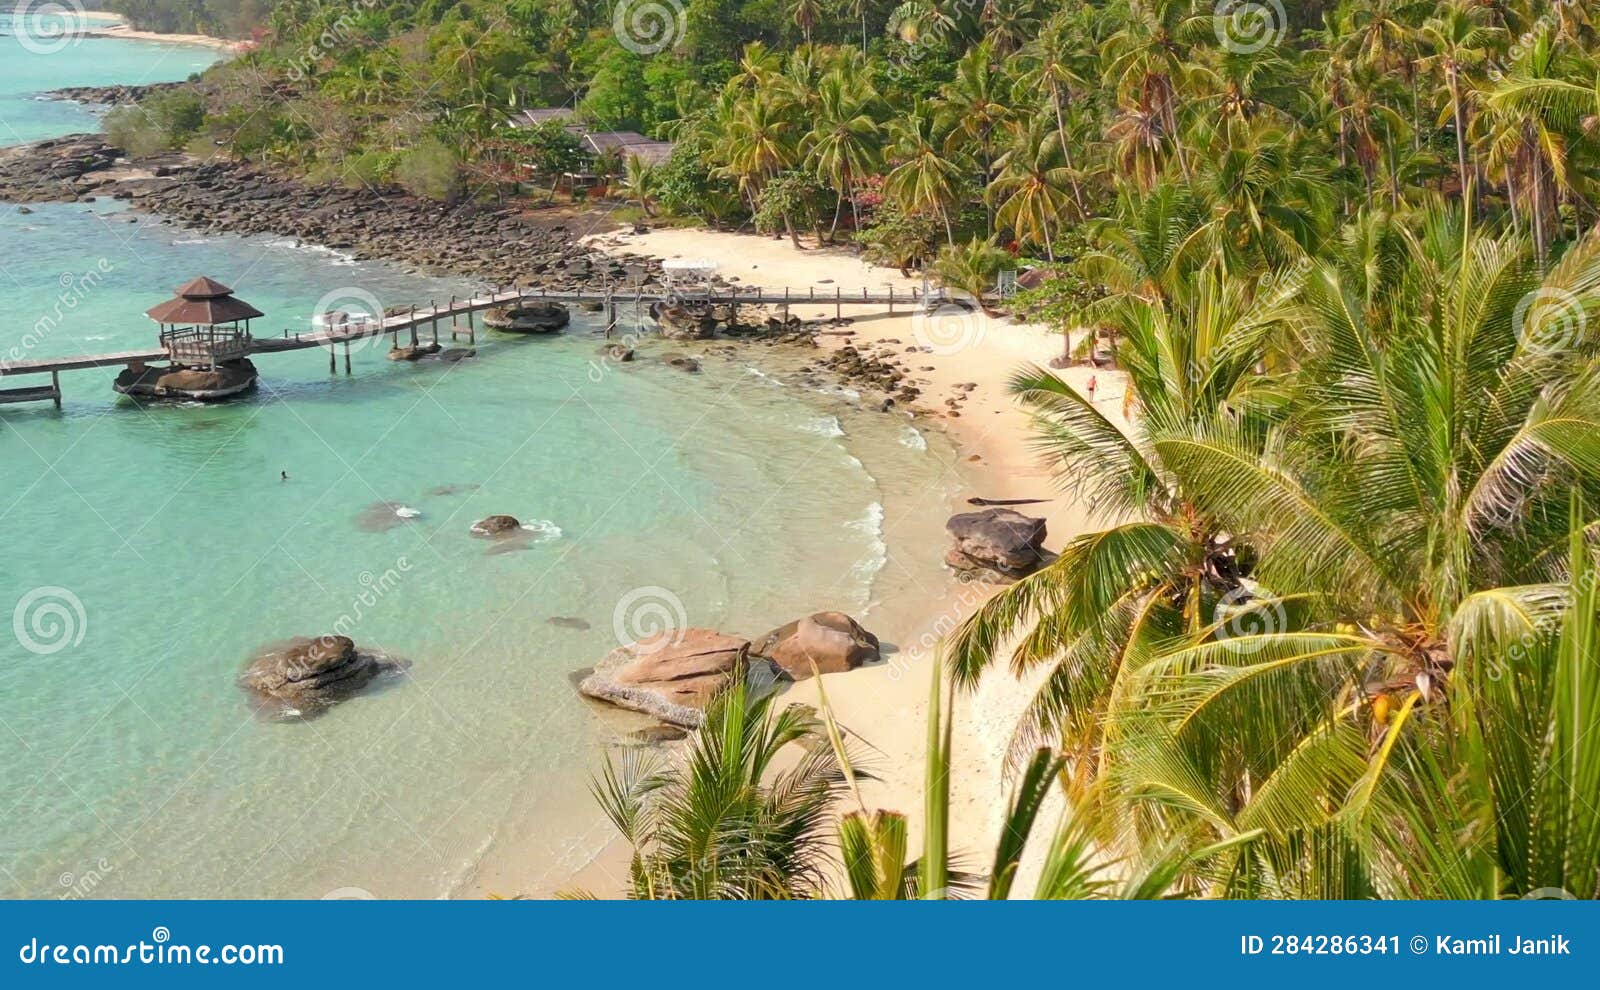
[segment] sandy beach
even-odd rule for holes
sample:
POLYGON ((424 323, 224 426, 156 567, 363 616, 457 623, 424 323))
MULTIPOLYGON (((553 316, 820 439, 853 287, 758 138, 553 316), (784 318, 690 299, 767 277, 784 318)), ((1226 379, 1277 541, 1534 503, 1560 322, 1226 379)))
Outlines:
POLYGON ((132 27, 122 15, 101 11, 89 11, 82 14, 87 25, 80 31, 84 36, 118 38, 173 43, 200 45, 228 52, 236 52, 242 49, 244 42, 226 40, 199 34, 171 34, 137 29, 132 27))
MULTIPOLYGON (((1044 364, 1061 352, 1061 337, 1048 329, 974 311, 940 319, 914 315, 908 308, 894 315, 862 312, 843 335, 826 334, 819 339, 824 348, 853 347, 900 363, 923 393, 914 409, 918 427, 945 430, 961 454, 956 470, 971 498, 1048 500, 1020 510, 1047 518, 1052 549, 1091 526, 1086 508, 1062 497, 1028 445, 1029 419, 1007 394, 1007 379, 1025 363, 1044 364)), ((861 795, 867 807, 901 811, 911 817, 912 845, 919 842, 930 677, 939 639, 995 592, 995 585, 961 583, 951 572, 945 585, 873 612, 867 624, 886 643, 886 663, 798 683, 784 696, 789 703, 819 704, 819 686, 874 780, 862 782, 861 795)), ((595 246, 615 253, 716 262, 718 274, 746 287, 839 286, 843 292, 910 292, 922 284, 894 270, 870 266, 849 250, 834 248, 795 249, 787 239, 686 229, 662 229, 640 234, 619 231, 589 238, 595 246)), ((1037 684, 998 668, 976 690, 957 699, 951 816, 952 850, 980 871, 998 836, 1010 790, 1003 769, 1011 732, 1037 684)), ((925 539, 932 513, 941 526, 947 513, 970 508, 933 499, 889 514, 885 526, 892 570, 910 538, 925 539)), ((570 884, 610 897, 619 893, 627 859, 615 846, 584 867, 570 884)), ((1096 376, 1096 398, 1105 414, 1121 421, 1123 381, 1116 372, 1073 367, 1059 373, 1081 390, 1096 376)), ((795 305, 792 312, 805 319, 832 319, 833 305, 795 305)), ((1046 808, 1039 832, 1053 828, 1056 809, 1046 808)), ((1032 889, 1026 862, 1016 890, 1032 889)), ((555 891, 528 890, 537 897, 555 891)))

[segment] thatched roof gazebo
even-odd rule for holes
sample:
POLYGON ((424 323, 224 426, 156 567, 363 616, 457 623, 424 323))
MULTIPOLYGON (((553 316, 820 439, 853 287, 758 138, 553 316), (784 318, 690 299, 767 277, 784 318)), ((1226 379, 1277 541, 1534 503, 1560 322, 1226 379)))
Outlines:
POLYGON ((265 315, 248 303, 233 296, 233 290, 211 278, 202 276, 178 288, 176 297, 147 311, 147 315, 161 326, 160 341, 167 351, 169 359, 176 364, 214 368, 223 363, 243 359, 251 350, 249 320, 265 315))

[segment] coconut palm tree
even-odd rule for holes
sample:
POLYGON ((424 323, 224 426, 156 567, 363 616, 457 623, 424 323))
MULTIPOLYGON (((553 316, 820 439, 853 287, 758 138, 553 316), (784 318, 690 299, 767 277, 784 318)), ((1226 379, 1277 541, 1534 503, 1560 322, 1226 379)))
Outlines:
POLYGON ((1020 243, 1042 245, 1049 260, 1055 262, 1054 241, 1071 203, 1072 179, 1062 152, 1059 131, 1037 116, 1028 128, 1017 135, 1015 144, 997 162, 998 173, 988 194, 1000 203, 995 217, 1000 224, 1012 229, 1020 243))
POLYGON ((1462 191, 1472 185, 1467 152, 1467 104, 1469 93, 1467 75, 1483 61, 1499 31, 1482 23, 1476 7, 1458 1, 1446 4, 1420 28, 1419 37, 1432 53, 1419 63, 1441 72, 1448 100, 1445 113, 1452 122, 1457 153, 1458 181, 1462 191))
POLYGON ((831 857, 832 805, 845 794, 849 783, 819 721, 807 710, 793 705, 778 709, 772 692, 757 692, 738 676, 706 709, 702 726, 692 734, 687 749, 665 765, 632 752, 616 762, 609 760, 593 788, 597 801, 632 849, 628 895, 637 899, 785 899, 815 897, 822 891, 831 857), (791 769, 777 770, 774 760, 792 742, 805 750, 791 769))
MULTIPOLYGON (((981 170, 979 182, 985 189, 992 180, 999 139, 1016 112, 1009 88, 1009 81, 998 63, 993 46, 985 40, 975 46, 957 63, 955 79, 946 87, 942 95, 941 109, 944 115, 947 151, 954 152, 973 147, 981 170)), ((985 198, 986 222, 985 235, 993 232, 993 208, 985 198)))
POLYGON ((807 168, 837 193, 838 197, 830 239, 836 235, 845 202, 849 201, 856 229, 861 226, 855 200, 856 187, 863 178, 872 174, 880 162, 881 130, 872 112, 879 96, 859 77, 835 70, 824 77, 818 89, 819 112, 814 129, 802 140, 801 148, 807 168))
POLYGON ((888 131, 892 142, 890 156, 895 165, 884 179, 884 192, 898 201, 907 212, 923 212, 938 216, 945 226, 948 244, 953 245, 955 240, 951 211, 960 200, 967 173, 961 157, 947 157, 945 135, 934 108, 928 103, 918 102, 905 115, 889 121, 888 131))

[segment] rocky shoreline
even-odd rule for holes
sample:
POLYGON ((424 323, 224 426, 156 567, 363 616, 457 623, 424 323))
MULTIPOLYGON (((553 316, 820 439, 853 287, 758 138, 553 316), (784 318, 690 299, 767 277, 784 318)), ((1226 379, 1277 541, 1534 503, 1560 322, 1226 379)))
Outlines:
MULTIPOLYGON (((343 252, 356 259, 398 262, 431 274, 451 275, 499 286, 514 284, 560 292, 609 284, 651 292, 667 287, 660 259, 611 254, 586 246, 580 239, 608 223, 603 213, 576 214, 473 203, 443 204, 391 189, 313 186, 248 163, 224 159, 201 162, 179 153, 132 160, 99 135, 75 134, 0 150, 0 201, 17 204, 117 200, 183 228, 207 234, 274 235, 343 252)), ((920 391, 908 381, 908 372, 887 350, 869 354, 847 347, 821 356, 809 370, 863 391, 863 402, 885 411, 910 409, 920 391)), ((720 312, 706 316, 704 333, 684 334, 681 339, 712 337, 814 346, 819 332, 850 336, 849 320, 803 323, 784 312, 742 307, 738 324, 720 312)), ((67 99, 137 97, 152 87, 86 87, 54 93, 67 99)), ((734 280, 713 279, 713 286, 732 289, 734 280)))

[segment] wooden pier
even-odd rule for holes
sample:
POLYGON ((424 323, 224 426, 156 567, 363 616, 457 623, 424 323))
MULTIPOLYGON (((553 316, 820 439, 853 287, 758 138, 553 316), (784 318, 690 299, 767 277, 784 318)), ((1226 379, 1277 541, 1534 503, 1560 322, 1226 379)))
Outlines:
MULTIPOLYGON (((846 306, 887 307, 892 315, 896 306, 923 306, 946 299, 942 292, 927 296, 917 293, 846 291, 838 286, 772 290, 757 287, 724 291, 644 292, 637 288, 608 285, 593 290, 561 291, 514 287, 498 288, 486 295, 420 308, 390 316, 345 322, 309 333, 284 332, 281 337, 252 337, 240 357, 321 348, 329 351, 330 371, 337 371, 337 351, 342 344, 348 373, 350 343, 391 334, 397 347, 403 333, 414 347, 419 341, 419 331, 426 328, 437 343, 440 321, 451 321, 446 332, 458 333, 453 320, 465 316, 469 332, 475 338, 474 314, 494 308, 540 302, 567 304, 598 303, 603 307, 608 327, 617 324, 618 307, 626 304, 641 308, 659 302, 738 307, 742 305, 832 305, 840 318, 846 306)), ((51 399, 60 405, 59 372, 97 368, 116 368, 172 360, 167 346, 152 349, 0 362, 0 377, 50 373, 52 385, 0 391, 0 404, 51 399)))

